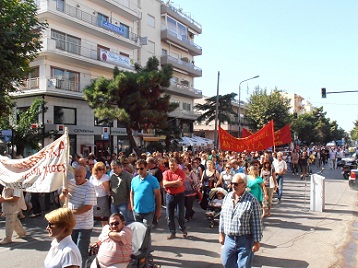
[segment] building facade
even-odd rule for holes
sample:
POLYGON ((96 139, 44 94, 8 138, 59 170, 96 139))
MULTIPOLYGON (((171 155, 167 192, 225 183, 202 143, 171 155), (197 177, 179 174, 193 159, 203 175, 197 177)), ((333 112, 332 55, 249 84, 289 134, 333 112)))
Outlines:
MULTIPOLYGON (((83 97, 83 89, 100 76, 112 78, 115 65, 121 70, 134 71, 134 63, 145 65, 149 57, 156 56, 163 64, 172 63, 175 73, 172 86, 166 91, 172 95, 171 101, 180 102, 180 108, 169 116, 185 129, 192 132, 193 121, 196 119, 193 110, 193 99, 201 96, 201 92, 193 88, 193 78, 201 76, 201 69, 193 64, 194 56, 201 54, 201 48, 193 43, 193 35, 201 33, 201 26, 186 17, 182 17, 180 11, 174 7, 161 1, 119 0, 105 0, 101 1, 91 0, 37 0, 39 21, 47 22, 49 26, 43 33, 43 47, 37 59, 31 63, 32 71, 21 90, 14 95, 18 108, 29 107, 35 98, 43 98, 46 102, 46 107, 38 122, 44 132, 54 131, 61 136, 65 127, 69 129, 71 154, 80 153, 87 155, 93 151, 98 157, 111 151, 118 152, 126 149, 129 145, 125 130, 117 121, 109 122, 95 118, 92 110, 83 97), (186 31, 183 32, 183 24, 186 31)), ((49 144, 54 138, 43 140, 44 145, 49 144)), ((138 133, 138 142, 143 142, 141 133, 138 133)), ((149 131, 149 136, 156 134, 149 131)))

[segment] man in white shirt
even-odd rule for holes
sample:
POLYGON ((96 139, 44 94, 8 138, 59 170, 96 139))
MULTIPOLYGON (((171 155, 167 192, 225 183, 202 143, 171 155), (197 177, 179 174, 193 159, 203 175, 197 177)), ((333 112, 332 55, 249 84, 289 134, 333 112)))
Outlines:
POLYGON ((94 187, 92 183, 86 179, 86 168, 82 166, 78 166, 74 172, 75 180, 69 180, 68 183, 67 188, 63 188, 60 197, 60 199, 63 203, 68 196, 68 207, 72 210, 76 220, 76 225, 72 233, 72 239, 77 245, 80 251, 82 259, 82 268, 84 268, 86 261, 88 257, 88 250, 90 242, 91 234, 92 229, 94 224, 93 217, 93 205, 97 204, 96 200, 96 196, 94 187))
POLYGON ((283 190, 283 176, 287 171, 287 165, 285 161, 283 159, 283 154, 282 152, 278 152, 277 155, 277 159, 274 160, 272 165, 273 165, 275 173, 276 173, 276 177, 278 184, 278 188, 277 192, 278 196, 278 200, 280 203, 281 199, 283 190))

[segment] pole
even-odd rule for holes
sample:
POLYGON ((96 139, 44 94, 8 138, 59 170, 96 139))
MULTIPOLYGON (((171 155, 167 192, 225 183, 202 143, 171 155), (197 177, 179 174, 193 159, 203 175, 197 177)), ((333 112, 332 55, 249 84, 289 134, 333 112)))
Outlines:
MULTIPOLYGON (((68 127, 65 127, 66 145, 67 145, 66 150, 66 159, 67 163, 63 178, 63 188, 66 189, 67 189, 68 175, 68 169, 70 166, 69 160, 70 150, 70 144, 68 132, 68 127)), ((63 205, 63 207, 67 208, 68 206, 68 197, 69 196, 65 197, 65 201, 63 205)))
POLYGON ((215 122, 214 145, 214 149, 217 149, 218 147, 218 115, 219 99, 219 85, 220 71, 218 71, 217 86, 216 104, 216 109, 215 122))
POLYGON ((244 80, 239 83, 239 104, 238 108, 239 124, 239 133, 238 133, 240 138, 242 137, 241 128, 241 85, 242 83, 250 80, 255 79, 259 77, 259 75, 257 75, 255 76, 244 80))

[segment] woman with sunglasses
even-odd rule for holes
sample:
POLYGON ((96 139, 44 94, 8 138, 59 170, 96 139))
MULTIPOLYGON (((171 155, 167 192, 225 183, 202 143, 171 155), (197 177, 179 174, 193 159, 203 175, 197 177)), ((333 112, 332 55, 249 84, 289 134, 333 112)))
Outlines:
POLYGON ((97 162, 94 166, 92 170, 92 176, 90 177, 90 181, 94 186, 96 194, 97 201, 97 205, 93 207, 93 214, 95 220, 101 220, 102 227, 107 224, 109 215, 110 214, 109 209, 109 199, 108 197, 110 193, 110 179, 106 172, 106 165, 102 162, 97 162))
POLYGON ((90 267, 92 268, 103 267, 126 268, 131 260, 132 248, 132 231, 129 227, 125 226, 125 219, 123 215, 119 213, 115 213, 110 216, 108 225, 104 226, 100 235, 98 241, 91 245, 91 248, 98 247, 98 253, 96 259, 92 263, 90 267))
POLYGON ((82 260, 80 252, 77 246, 73 241, 71 237, 72 231, 76 224, 76 221, 74 217, 73 213, 70 209, 66 208, 59 208, 45 215, 45 218, 48 222, 46 229, 48 232, 50 237, 54 239, 51 244, 51 247, 44 262, 44 267, 47 268, 63 267, 72 268, 77 268, 81 267, 82 260))
POLYGON ((232 169, 230 164, 226 162, 224 170, 221 172, 220 177, 216 185, 214 186, 219 187, 219 186, 222 187, 226 190, 229 191, 231 190, 231 182, 233 177, 235 173, 232 169))

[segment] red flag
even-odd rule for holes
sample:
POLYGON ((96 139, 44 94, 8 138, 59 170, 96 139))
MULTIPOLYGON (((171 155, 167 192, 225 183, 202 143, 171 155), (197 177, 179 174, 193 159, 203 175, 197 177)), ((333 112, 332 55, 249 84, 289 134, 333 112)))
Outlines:
POLYGON ((248 137, 249 136, 253 134, 249 129, 243 128, 242 129, 242 138, 248 137))
POLYGON ((282 128, 274 133, 275 141, 275 146, 278 146, 290 143, 292 142, 292 138, 290 129, 290 125, 288 124, 282 128))
POLYGON ((229 150, 239 152, 241 152, 245 150, 250 151, 263 150, 268 148, 274 145, 273 121, 272 119, 268 124, 263 127, 262 129, 248 137, 239 139, 232 136, 220 127, 219 128, 219 134, 220 148, 223 150, 229 150))

